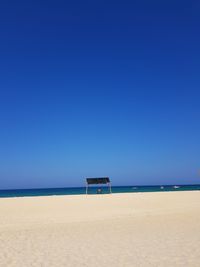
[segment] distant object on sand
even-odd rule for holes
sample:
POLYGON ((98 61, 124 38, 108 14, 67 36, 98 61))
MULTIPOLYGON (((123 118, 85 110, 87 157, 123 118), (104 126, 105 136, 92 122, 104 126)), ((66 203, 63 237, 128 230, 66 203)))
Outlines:
MULTIPOLYGON (((104 184, 108 185, 110 193, 112 193, 110 178, 108 177, 102 177, 98 178, 86 178, 86 194, 88 194, 89 185, 100 185, 104 184)), ((98 195, 100 193, 102 193, 102 189, 98 189, 97 191, 98 195)))

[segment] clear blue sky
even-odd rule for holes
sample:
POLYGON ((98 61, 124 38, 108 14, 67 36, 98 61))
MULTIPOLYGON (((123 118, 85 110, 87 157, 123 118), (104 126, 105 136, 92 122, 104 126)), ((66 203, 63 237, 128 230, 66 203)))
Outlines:
POLYGON ((1 2, 0 19, 0 188, 22 188, 78 186, 84 185, 83 178, 87 176, 110 176, 114 185, 200 183, 200 107, 200 1, 40 1, 7 1, 1 2))

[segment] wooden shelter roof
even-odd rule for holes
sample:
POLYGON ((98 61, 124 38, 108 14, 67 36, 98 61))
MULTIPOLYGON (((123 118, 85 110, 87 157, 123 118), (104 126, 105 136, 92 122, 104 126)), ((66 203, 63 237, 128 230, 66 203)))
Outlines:
POLYGON ((91 184, 106 184, 110 183, 110 181, 109 177, 101 177, 99 178, 86 178, 86 181, 88 185, 91 184))

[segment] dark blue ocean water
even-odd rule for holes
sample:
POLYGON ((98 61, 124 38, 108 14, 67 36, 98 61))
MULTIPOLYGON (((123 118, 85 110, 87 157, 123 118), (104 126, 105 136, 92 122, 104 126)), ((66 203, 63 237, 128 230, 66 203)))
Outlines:
MULTIPOLYGON (((0 190, 0 198, 11 197, 15 197, 36 196, 41 196, 62 195, 76 195, 85 194, 85 187, 75 187, 73 188, 58 188, 36 189, 28 189, 6 190, 0 190)), ((200 190, 200 184, 198 185, 176 185, 154 186, 113 186, 112 189, 112 193, 127 193, 148 192, 152 192, 173 191, 181 191, 200 190)), ((96 194, 99 187, 90 187, 88 193, 91 194, 96 194)), ((103 195, 104 194, 109 193, 109 191, 107 187, 103 186, 101 186, 103 195)))

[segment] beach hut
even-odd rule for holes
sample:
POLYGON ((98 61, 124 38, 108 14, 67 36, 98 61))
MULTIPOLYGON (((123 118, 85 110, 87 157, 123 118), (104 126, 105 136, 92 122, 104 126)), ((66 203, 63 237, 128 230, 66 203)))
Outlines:
POLYGON ((88 194, 88 191, 89 185, 100 185, 104 184, 108 185, 109 191, 111 193, 112 193, 111 184, 109 177, 103 177, 99 178, 86 178, 86 194, 88 194))

